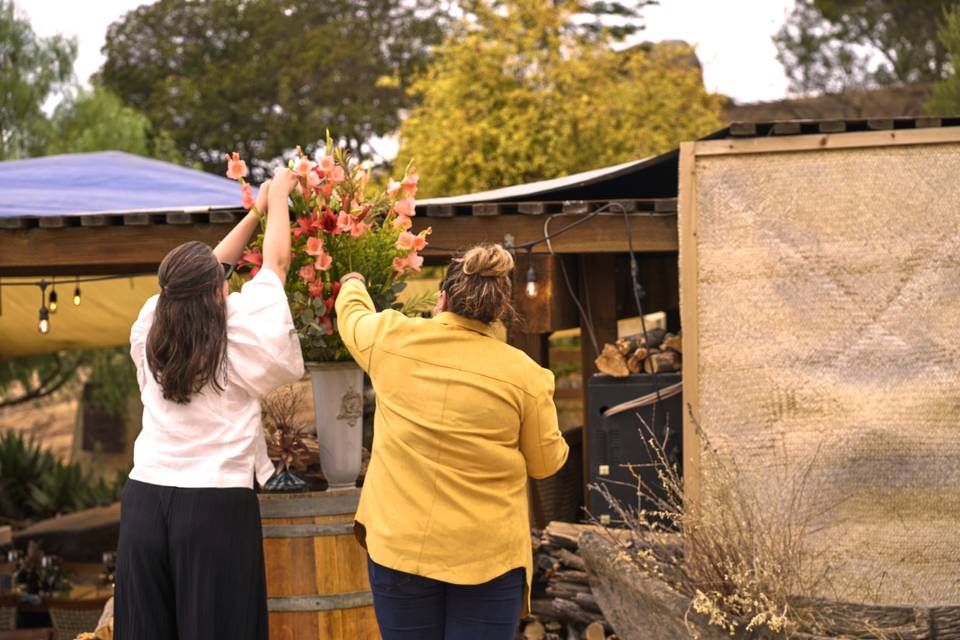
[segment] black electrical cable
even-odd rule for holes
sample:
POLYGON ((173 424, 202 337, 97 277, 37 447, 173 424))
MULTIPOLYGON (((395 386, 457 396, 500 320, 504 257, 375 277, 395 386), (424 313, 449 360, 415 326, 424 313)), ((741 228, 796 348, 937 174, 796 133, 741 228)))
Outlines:
MULTIPOLYGON (((586 214, 582 217, 566 226, 559 229, 553 233, 545 234, 543 237, 518 244, 514 244, 510 248, 514 250, 531 249, 537 245, 547 242, 560 235, 604 213, 609 209, 615 206, 619 207, 623 211, 625 215, 629 215, 620 202, 608 202, 608 203, 597 209, 586 214)), ((455 253, 463 250, 463 247, 454 248, 437 245, 430 243, 429 248, 434 250, 455 253)), ((648 217, 671 217, 677 215, 673 213, 662 213, 648 212, 650 213, 633 214, 648 217)), ((571 215, 569 214, 551 214, 551 218, 560 215, 571 215)))
MULTIPOLYGON (((632 242, 632 226, 627 210, 621 206, 623 214, 626 228, 630 263, 630 271, 634 301, 636 305, 640 320, 645 346, 649 345, 649 339, 641 300, 646 295, 639 281, 638 270, 638 266, 632 242)), ((663 402, 660 392, 660 384, 657 371, 653 366, 652 371, 653 381, 656 398, 655 408, 663 411, 663 402)))
MULTIPOLYGON (((81 283, 95 282, 131 278, 145 276, 153 276, 157 274, 153 273, 141 273, 139 274, 107 275, 108 276, 93 276, 85 278, 78 278, 74 281, 78 284, 81 283)), ((42 280, 27 282, 5 282, 3 286, 7 287, 14 286, 40 286, 42 280)))

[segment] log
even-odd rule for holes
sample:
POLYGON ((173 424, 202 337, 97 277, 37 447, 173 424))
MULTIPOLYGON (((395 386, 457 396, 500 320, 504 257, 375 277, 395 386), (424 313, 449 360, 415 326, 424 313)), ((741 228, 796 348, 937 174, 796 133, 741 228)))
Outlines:
POLYGON ((675 351, 678 353, 682 353, 682 340, 680 335, 674 334, 667 334, 664 339, 661 346, 662 350, 670 350, 675 351))
POLYGON ((561 549, 556 551, 556 556, 562 565, 571 569, 586 572, 586 567, 582 558, 566 549, 561 549))
POLYGON ((575 596, 574 601, 582 608, 588 611, 594 612, 602 615, 602 611, 592 591, 587 593, 580 593, 575 596))
POLYGON ((570 570, 558 570, 553 574, 552 579, 558 582, 569 582, 586 585, 588 584, 588 577, 586 571, 570 570))
POLYGON ((547 594, 556 598, 575 600, 578 593, 589 593, 591 589, 589 584, 583 584, 568 582, 551 582, 546 589, 547 594))
POLYGON ((729 636, 719 627, 707 625, 703 617, 689 610, 689 599, 671 589, 657 579, 646 576, 614 546, 599 535, 588 532, 582 536, 580 549, 588 570, 592 591, 605 617, 621 640, 688 640, 691 636, 685 623, 687 617, 695 624, 702 640, 728 640, 729 636))
POLYGON ((544 625, 538 620, 533 620, 524 627, 523 634, 524 640, 544 640, 546 633, 544 625))
POLYGON ((629 373, 625 358, 614 345, 609 344, 605 344, 602 353, 596 358, 595 363, 598 370, 602 373, 616 377, 626 377, 629 373))
POLYGON ((629 372, 635 374, 641 372, 643 368, 643 362, 650 352, 646 347, 640 347, 633 352, 627 359, 627 365, 629 372))
POLYGON ((595 622, 603 623, 603 619, 602 615, 589 612, 583 609, 574 602, 566 599, 555 598, 552 602, 554 610, 558 612, 558 619, 565 622, 571 622, 581 626, 585 626, 595 622))
POLYGON ((675 372, 680 370, 681 366, 681 359, 679 353, 672 351, 664 351, 650 354, 644 361, 643 365, 645 373, 675 372))
POLYGON ((606 636, 603 625, 598 622, 593 622, 585 628, 583 636, 584 640, 605 640, 606 636))
POLYGON ((643 333, 623 337, 617 340, 616 345, 620 353, 625 356, 639 348, 644 347, 648 348, 659 346, 663 341, 666 333, 663 329, 657 328, 651 328, 646 333, 646 339, 643 333))

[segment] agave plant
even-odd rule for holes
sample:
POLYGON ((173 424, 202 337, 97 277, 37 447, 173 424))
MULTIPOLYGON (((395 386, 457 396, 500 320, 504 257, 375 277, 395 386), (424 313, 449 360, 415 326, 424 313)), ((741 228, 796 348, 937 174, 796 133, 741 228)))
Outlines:
POLYGON ((21 434, 8 431, 0 435, 0 521, 18 525, 26 525, 29 521, 110 503, 117 500, 125 482, 127 471, 119 471, 109 480, 95 478, 76 463, 65 463, 50 452, 42 449, 36 441, 26 438, 21 434))

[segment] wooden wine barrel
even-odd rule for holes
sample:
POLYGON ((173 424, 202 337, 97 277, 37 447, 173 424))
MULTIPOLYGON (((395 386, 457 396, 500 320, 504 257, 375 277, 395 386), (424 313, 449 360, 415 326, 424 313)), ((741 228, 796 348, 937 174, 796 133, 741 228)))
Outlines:
POLYGON ((334 640, 380 639, 373 608, 364 549, 356 542, 352 532, 353 517, 359 500, 358 489, 294 494, 261 494, 260 499, 269 614, 269 637, 273 640, 315 640, 319 638, 334 640))

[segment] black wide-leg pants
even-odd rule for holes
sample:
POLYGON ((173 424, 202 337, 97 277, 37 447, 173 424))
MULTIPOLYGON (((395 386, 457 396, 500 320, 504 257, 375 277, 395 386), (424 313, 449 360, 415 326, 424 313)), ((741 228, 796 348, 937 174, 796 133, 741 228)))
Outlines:
POLYGON ((161 486, 128 480, 121 499, 121 519, 117 556, 114 613, 114 640, 268 640, 265 579, 259 506, 255 491, 243 488, 181 488, 161 486))

